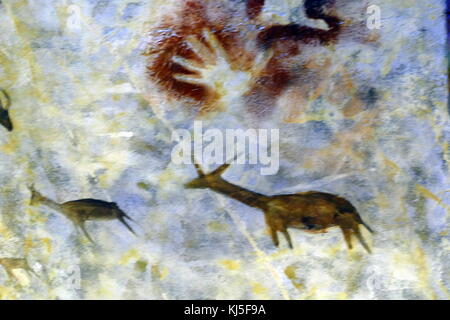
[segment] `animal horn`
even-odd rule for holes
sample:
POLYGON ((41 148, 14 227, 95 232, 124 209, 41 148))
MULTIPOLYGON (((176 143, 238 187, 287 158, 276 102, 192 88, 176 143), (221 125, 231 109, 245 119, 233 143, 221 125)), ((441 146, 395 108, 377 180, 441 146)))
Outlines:
POLYGON ((33 204, 33 202, 36 197, 39 193, 36 190, 34 186, 34 183, 32 183, 27 186, 31 194, 30 199, 30 204, 33 204))
POLYGON ((230 163, 226 163, 220 166, 212 172, 211 171, 210 175, 219 175, 219 176, 232 164, 230 163))
POLYGON ((199 176, 201 177, 205 175, 203 171, 200 166, 196 161, 194 154, 193 153, 191 154, 192 162, 199 176))
POLYGON ((230 165, 238 158, 243 154, 241 153, 235 155, 232 160, 227 160, 224 164, 220 166, 212 172, 211 171, 210 175, 220 175, 226 170, 227 170, 230 165))

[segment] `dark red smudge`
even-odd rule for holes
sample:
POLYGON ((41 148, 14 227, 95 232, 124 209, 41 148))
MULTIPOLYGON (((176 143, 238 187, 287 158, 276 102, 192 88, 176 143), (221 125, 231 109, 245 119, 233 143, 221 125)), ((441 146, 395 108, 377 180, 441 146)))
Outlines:
POLYGON ((338 17, 327 14, 325 11, 331 11, 334 6, 334 0, 306 0, 304 4, 306 16, 311 19, 323 19, 327 24, 330 30, 325 30, 308 27, 297 24, 279 25, 274 25, 267 28, 258 35, 258 41, 261 46, 265 48, 271 47, 274 42, 281 40, 294 40, 303 43, 309 43, 317 41, 322 45, 333 43, 339 35, 342 28, 343 21, 338 17))
POLYGON ((295 73, 292 69, 288 59, 290 55, 291 57, 299 53, 297 44, 292 41, 284 41, 274 48, 275 51, 273 56, 255 83, 246 96, 247 106, 250 113, 259 117, 263 117, 272 112, 279 96, 288 88, 295 76, 295 73))
POLYGON ((265 0, 247 0, 246 3, 246 7, 247 15, 250 19, 254 19, 258 17, 260 15, 265 3, 265 0))
POLYGON ((305 0, 304 4, 305 12, 308 17, 312 19, 322 19, 327 16, 325 13, 326 9, 328 11, 334 8, 335 4, 335 0, 305 0))
POLYGON ((289 67, 288 58, 298 55, 300 51, 298 44, 318 43, 322 45, 327 45, 335 42, 341 31, 342 20, 337 17, 327 15, 324 11, 326 7, 329 10, 334 3, 334 0, 307 0, 304 5, 306 15, 312 19, 322 19, 328 24, 329 30, 318 29, 295 24, 269 26, 259 33, 257 39, 260 48, 266 50, 270 48, 275 50, 274 57, 267 66, 262 77, 251 90, 247 98, 250 110, 254 113, 263 116, 273 110, 266 108, 258 109, 261 105, 261 96, 265 97, 267 103, 275 105, 277 96, 279 96, 288 88, 295 76, 289 67))
POLYGON ((339 33, 338 28, 329 30, 324 30, 307 27, 296 24, 291 24, 287 25, 276 25, 269 28, 261 32, 258 36, 258 41, 261 46, 266 49, 272 47, 273 43, 277 41, 284 40, 292 40, 297 41, 303 43, 320 42, 320 44, 328 44, 334 41, 337 37, 339 33))

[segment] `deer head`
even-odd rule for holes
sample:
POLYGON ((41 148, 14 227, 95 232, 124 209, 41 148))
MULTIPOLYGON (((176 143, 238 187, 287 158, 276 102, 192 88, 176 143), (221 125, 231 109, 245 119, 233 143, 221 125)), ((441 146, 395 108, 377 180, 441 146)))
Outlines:
POLYGON ((194 165, 198 175, 198 178, 194 179, 189 182, 185 184, 185 188, 190 189, 202 189, 209 188, 214 185, 224 180, 220 176, 227 170, 231 163, 226 163, 222 165, 213 171, 207 174, 205 174, 198 163, 193 160, 194 165))
POLYGON ((34 185, 29 185, 28 188, 30 190, 31 194, 30 201, 30 205, 35 206, 33 205, 37 205, 43 201, 46 200, 46 197, 45 197, 37 191, 34 187, 34 185))
POLYGON ((224 172, 230 165, 232 161, 228 161, 224 164, 220 166, 209 174, 205 174, 198 164, 194 160, 193 162, 199 177, 185 184, 185 187, 189 189, 209 189, 236 200, 249 206, 265 210, 267 202, 269 198, 264 195, 234 184, 227 181, 221 177, 224 172))

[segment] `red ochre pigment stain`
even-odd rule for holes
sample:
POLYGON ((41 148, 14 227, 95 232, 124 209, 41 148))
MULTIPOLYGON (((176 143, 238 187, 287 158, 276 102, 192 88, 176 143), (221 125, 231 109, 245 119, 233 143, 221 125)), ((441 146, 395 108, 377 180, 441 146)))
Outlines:
POLYGON ((246 9, 247 15, 250 19, 254 19, 258 17, 261 13, 264 6, 265 2, 264 0, 247 0, 246 3, 246 9))
POLYGON ((209 4, 198 0, 188 0, 183 2, 179 11, 175 16, 167 17, 158 27, 151 31, 151 41, 148 49, 149 61, 147 69, 149 77, 161 88, 168 97, 185 101, 193 107, 197 107, 202 114, 207 113, 215 109, 214 105, 220 98, 220 94, 211 87, 200 84, 189 83, 174 78, 178 74, 201 76, 173 61, 173 57, 177 56, 201 64, 206 65, 187 44, 187 38, 194 37, 208 48, 212 50, 202 33, 207 30, 215 36, 227 55, 231 69, 250 72, 253 81, 245 97, 247 104, 247 110, 256 115, 263 115, 268 109, 272 108, 276 100, 291 83, 295 73, 292 69, 292 65, 288 62, 289 58, 300 54, 299 44, 315 44, 326 45, 335 42, 341 30, 341 20, 337 17, 324 14, 324 6, 331 5, 331 1, 319 0, 305 2, 305 11, 309 18, 322 19, 329 25, 329 30, 316 29, 296 24, 280 25, 257 25, 254 19, 260 15, 264 5, 264 1, 258 0, 246 0, 246 9, 243 13, 229 7, 217 5, 213 8, 205 6, 209 4), (274 54, 266 67, 254 74, 254 59, 259 52, 263 52, 270 49, 274 54), (239 15, 239 25, 233 25, 232 21, 236 21, 236 15, 239 15), (256 44, 252 47, 247 44, 252 41, 256 44))

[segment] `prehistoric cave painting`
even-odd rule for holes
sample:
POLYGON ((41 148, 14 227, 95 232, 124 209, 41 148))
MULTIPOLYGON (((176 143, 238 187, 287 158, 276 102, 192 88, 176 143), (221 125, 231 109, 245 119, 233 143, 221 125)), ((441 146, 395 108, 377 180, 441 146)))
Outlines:
MULTIPOLYGON (((252 78, 252 73, 248 72, 243 72, 232 68, 227 53, 223 48, 217 37, 210 31, 206 29, 202 33, 202 38, 189 37, 185 42, 202 62, 201 64, 194 60, 187 60, 180 56, 176 56, 172 57, 172 61, 189 72, 189 74, 183 73, 173 73, 173 79, 183 83, 202 87, 207 93, 206 99, 209 103, 205 105, 204 112, 214 109, 219 110, 224 109, 226 104, 232 103, 232 100, 240 97, 245 94, 252 78)), ((260 56, 259 59, 255 59, 254 70, 261 66, 265 66, 268 60, 262 61, 264 56, 260 56)))
MULTIPOLYGON (((229 2, 207 2, 195 0, 182 1, 182 9, 174 16, 166 17, 164 22, 150 32, 148 52, 149 57, 148 70, 149 76, 170 99, 177 99, 198 108, 201 115, 211 111, 224 110, 237 99, 241 99, 241 105, 251 114, 263 116, 273 109, 278 99, 291 87, 296 87, 290 97, 297 100, 297 105, 301 105, 302 100, 313 91, 312 95, 318 96, 323 90, 320 81, 329 75, 326 71, 330 65, 330 60, 320 65, 297 58, 302 54, 302 45, 328 46, 335 43, 346 26, 344 20, 335 13, 335 0, 305 0, 304 5, 305 15, 310 19, 323 21, 327 26, 327 30, 305 26, 296 23, 282 24, 268 23, 259 18, 266 2, 261 0, 247 0, 243 11, 235 1, 233 6, 225 5, 229 2), (302 78, 302 73, 316 72, 316 83, 312 91, 311 79, 302 78)), ((298 115, 298 111, 288 111, 287 120, 298 115)), ((344 77, 350 77, 343 71, 344 77)))
POLYGON ((119 220, 131 233, 135 234, 134 230, 130 226, 125 219, 133 221, 115 202, 107 202, 102 200, 92 199, 83 199, 59 203, 46 197, 41 194, 32 186, 30 186, 31 196, 30 205, 44 205, 62 214, 74 224, 76 228, 80 228, 87 238, 93 243, 96 243, 94 241, 87 231, 85 225, 87 221, 119 220))
POLYGON ((295 194, 286 194, 269 196, 258 193, 233 184, 225 180, 221 176, 230 165, 229 163, 222 165, 210 173, 205 174, 199 165, 193 161, 199 177, 187 183, 185 187, 191 189, 209 189, 241 202, 249 206, 262 210, 264 214, 266 223, 270 231, 274 245, 279 247, 278 231, 284 235, 290 248, 294 248, 287 228, 293 228, 315 233, 324 233, 329 228, 338 226, 342 231, 345 240, 349 249, 352 249, 352 235, 355 235, 365 249, 371 254, 371 250, 361 234, 360 225, 362 225, 373 234, 373 231, 362 219, 356 209, 348 200, 332 194, 315 191, 304 192, 295 194))

